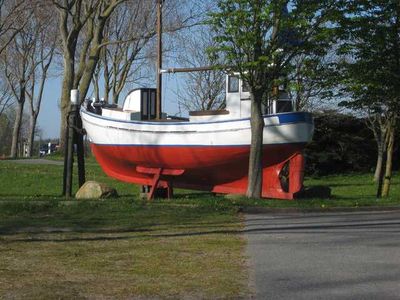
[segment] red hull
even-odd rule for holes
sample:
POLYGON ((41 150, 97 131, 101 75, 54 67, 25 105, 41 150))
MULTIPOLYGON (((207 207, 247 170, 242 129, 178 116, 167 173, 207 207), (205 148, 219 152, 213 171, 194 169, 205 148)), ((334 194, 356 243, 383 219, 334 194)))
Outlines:
MULTIPOLYGON (((143 169, 161 169, 170 171, 162 174, 160 183, 164 186, 170 182, 175 187, 203 190, 219 193, 246 194, 249 151, 249 146, 224 146, 220 147, 204 146, 185 147, 179 146, 164 146, 160 147, 150 146, 130 146, 100 145, 92 144, 92 150, 104 171, 110 176, 122 181, 144 185, 154 185, 154 175, 143 171, 143 169)), ((305 143, 294 144, 264 145, 263 184, 262 196, 269 198, 293 199, 296 193, 302 189, 304 163, 301 153, 305 143), (288 186, 282 186, 279 174, 288 160, 290 164, 289 171, 289 182, 288 186)))

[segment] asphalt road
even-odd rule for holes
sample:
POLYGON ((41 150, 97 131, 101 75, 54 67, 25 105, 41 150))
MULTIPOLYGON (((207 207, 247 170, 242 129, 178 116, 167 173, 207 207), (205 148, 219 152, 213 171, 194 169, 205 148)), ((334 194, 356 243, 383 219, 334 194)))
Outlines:
POLYGON ((246 215, 246 225, 245 230, 248 241, 247 253, 250 258, 251 276, 256 294, 255 299, 400 299, 400 211, 354 212, 290 214, 262 214, 246 215))

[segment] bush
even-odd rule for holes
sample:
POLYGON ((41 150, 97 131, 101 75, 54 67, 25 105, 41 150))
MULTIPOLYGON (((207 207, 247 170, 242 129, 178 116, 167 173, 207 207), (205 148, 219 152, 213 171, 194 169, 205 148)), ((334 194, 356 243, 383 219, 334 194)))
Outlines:
POLYGON ((311 175, 322 175, 335 174, 347 172, 368 172, 374 169, 376 161, 377 151, 377 147, 371 130, 367 127, 364 119, 357 118, 353 116, 329 111, 331 112, 318 113, 314 114, 315 131, 312 143, 308 145, 305 152, 306 158, 306 174, 311 175))

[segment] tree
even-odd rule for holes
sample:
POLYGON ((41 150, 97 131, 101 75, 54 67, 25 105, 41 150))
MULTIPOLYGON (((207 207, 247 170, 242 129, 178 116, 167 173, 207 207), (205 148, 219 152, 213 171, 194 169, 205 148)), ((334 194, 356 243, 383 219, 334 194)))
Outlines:
POLYGON ((378 153, 376 176, 384 180, 379 180, 377 196, 386 197, 389 193, 391 178, 395 131, 398 127, 400 100, 400 3, 395 0, 373 0, 369 1, 353 0, 345 2, 341 24, 343 29, 339 34, 343 42, 337 51, 343 59, 337 64, 338 78, 342 86, 339 95, 350 94, 350 100, 345 101, 341 104, 354 109, 367 111, 370 116, 370 123, 376 138, 378 153))
POLYGON ((391 119, 383 106, 378 110, 367 110, 366 114, 367 114, 366 124, 373 134, 377 148, 377 152, 376 163, 373 181, 380 184, 380 178, 383 171, 383 163, 386 161, 385 156, 387 153, 387 142, 389 123, 391 119))
POLYGON ((29 18, 31 14, 31 9, 35 1, 15 0, 0 0, 0 54, 4 51, 13 40, 18 33, 24 28, 29 21, 29 18))
MULTIPOLYGON (((145 81, 154 76, 152 73, 152 67, 155 55, 153 42, 156 34, 156 1, 131 1, 122 4, 115 10, 108 23, 105 29, 105 47, 102 48, 101 60, 94 75, 93 83, 98 94, 99 88, 100 73, 103 72, 104 86, 104 98, 108 103, 111 98, 113 103, 117 104, 121 93, 128 85, 136 84, 145 81)), ((198 22, 197 20, 201 10, 194 9, 196 5, 193 2, 187 1, 170 0, 163 3, 162 9, 163 13, 163 29, 164 35, 173 34, 183 29, 195 26, 198 22)), ((169 50, 164 47, 163 51, 165 55, 169 50)), ((100 98, 97 94, 95 98, 100 98)))
POLYGON ((58 38, 54 29, 54 23, 50 21, 51 19, 51 11, 41 9, 37 9, 32 19, 31 30, 35 31, 36 38, 32 42, 34 46, 31 52, 29 58, 32 69, 29 79, 29 83, 26 91, 30 112, 27 156, 31 157, 33 154, 34 140, 36 131, 37 120, 41 107, 44 89, 45 84, 48 78, 48 72, 54 56, 58 38))
POLYGON ((37 36, 28 30, 24 29, 17 33, 13 40, 3 52, 2 55, 2 63, 4 67, 4 75, 12 95, 15 100, 15 110, 16 110, 13 129, 10 157, 14 158, 17 156, 18 144, 20 133, 23 114, 26 97, 26 92, 32 71, 32 65, 29 57, 34 48, 34 41, 37 36))
MULTIPOLYGON (((0 117, 0 141, 1 139, 0 148, 0 156, 4 157, 10 153, 13 137, 13 129, 16 115, 17 111, 11 107, 3 112, 3 113, 0 117)), ((16 156, 20 156, 23 155, 23 144, 27 139, 28 135, 28 124, 29 116, 24 113, 21 117, 21 121, 19 135, 17 140, 16 151, 16 156)))
POLYGON ((251 143, 250 150, 247 197, 261 198, 262 180, 263 129, 264 125, 261 106, 264 101, 267 105, 274 96, 273 88, 281 78, 290 72, 291 63, 296 56, 305 53, 311 53, 327 46, 330 29, 327 25, 333 15, 336 1, 328 0, 317 1, 257 0, 220 0, 217 12, 211 14, 211 23, 217 34, 216 41, 218 45, 210 50, 211 54, 216 56, 223 54, 227 64, 240 74, 241 78, 248 84, 251 92, 251 143))
POLYGON ((304 110, 308 111, 312 111, 322 106, 321 100, 321 96, 324 96, 330 83, 329 80, 329 69, 332 62, 334 62, 334 57, 328 47, 319 53, 314 53, 310 55, 306 54, 299 55, 294 58, 292 65, 292 70, 288 76, 288 91, 294 103, 295 110, 298 111, 304 110))
MULTIPOLYGON (((134 24, 130 24, 129 30, 131 31, 127 37, 118 36, 123 39, 111 40, 116 36, 108 34, 106 30, 115 11, 126 3, 127 7, 138 7, 137 13, 139 18, 142 12, 141 7, 146 7, 150 1, 124 0, 52 0, 59 13, 60 33, 62 41, 62 51, 64 62, 64 68, 61 101, 61 116, 60 147, 63 148, 65 136, 66 117, 69 110, 70 90, 79 88, 81 104, 86 97, 92 82, 102 55, 103 59, 107 53, 104 49, 111 45, 126 44, 132 43, 135 49, 127 48, 122 48, 120 52, 129 58, 120 60, 117 69, 112 76, 116 76, 114 80, 115 91, 117 96, 125 83, 128 75, 131 70, 132 61, 131 56, 137 59, 137 53, 155 33, 154 24, 146 23, 143 32, 141 28, 136 36, 134 24)), ((179 6, 183 1, 173 1, 176 9, 170 11, 170 19, 176 20, 179 15, 179 6)), ((183 10, 185 16, 181 21, 183 25, 193 18, 190 10, 183 10)), ((129 22, 129 14, 124 20, 129 22)))
POLYGON ((0 79, 0 116, 9 108, 13 105, 13 99, 10 92, 9 88, 4 79, 0 79))
MULTIPOLYGON (((156 16, 155 11, 155 1, 137 1, 133 3, 125 3, 119 6, 111 17, 105 29, 105 39, 112 42, 107 45, 103 50, 101 58, 101 62, 98 66, 98 73, 103 72, 104 86, 104 98, 108 103, 111 98, 113 103, 117 104, 120 95, 127 83, 138 81, 143 78, 141 72, 138 72, 139 67, 143 67, 147 63, 147 54, 144 50, 148 43, 155 35, 155 30, 154 26, 156 16)), ((97 86, 99 78, 94 81, 97 86)))
POLYGON ((62 43, 61 50, 63 56, 64 68, 62 84, 61 101, 61 117, 60 146, 62 150, 65 143, 66 118, 70 107, 70 90, 79 88, 81 103, 85 99, 100 57, 102 47, 104 47, 104 30, 108 20, 115 9, 122 3, 129 0, 51 0, 59 12, 59 29, 62 43))
POLYGON ((0 144, 0 156, 3 157, 10 154, 10 148, 12 137, 11 133, 12 131, 12 114, 10 108, 9 110, 5 110, 0 116, 0 138, 2 142, 0 144))
MULTIPOLYGON (((209 110, 220 109, 225 106, 225 81, 226 71, 215 69, 217 70, 194 72, 188 73, 185 78, 183 87, 177 91, 177 95, 180 106, 189 111, 194 110, 209 110)), ((213 40, 213 36, 208 26, 202 26, 195 33, 191 32, 181 37, 182 50, 178 58, 179 63, 184 66, 193 68, 207 66, 214 66, 220 63, 210 58, 207 54, 207 49, 216 45, 213 40)))
POLYGON ((20 137, 21 126, 25 103, 28 98, 31 110, 30 127, 30 137, 27 139, 30 156, 33 143, 36 121, 39 113, 44 84, 47 77, 47 72, 54 52, 56 37, 52 28, 51 14, 41 2, 32 2, 29 10, 25 12, 24 17, 28 20, 23 28, 17 31, 13 39, 4 50, 1 57, 1 61, 4 67, 2 76, 5 78, 8 86, 5 96, 4 105, 7 105, 10 101, 8 97, 14 99, 16 112, 15 114, 10 154, 11 157, 16 157, 18 153, 18 146, 21 142, 20 137), (38 94, 34 93, 37 83, 38 68, 42 66, 40 89, 38 94), (46 51, 51 48, 50 52, 46 51), (50 58, 50 61, 45 62, 50 58))

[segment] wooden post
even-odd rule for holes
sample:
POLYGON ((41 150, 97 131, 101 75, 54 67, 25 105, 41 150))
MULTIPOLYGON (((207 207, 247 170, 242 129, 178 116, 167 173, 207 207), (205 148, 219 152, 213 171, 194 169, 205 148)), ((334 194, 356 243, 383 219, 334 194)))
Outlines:
MULTIPOLYGON (((80 188, 85 182, 85 168, 84 153, 83 132, 79 132, 76 136, 77 153, 78 171, 78 182, 80 188)), ((78 110, 76 117, 77 128, 82 130, 82 121, 78 110)))
MULTIPOLYGON (((67 177, 68 161, 67 156, 68 158, 68 143, 69 131, 69 127, 67 124, 67 127, 65 131, 65 135, 64 154, 64 162, 63 181, 63 187, 62 196, 66 196, 67 190, 67 177)), ((67 117, 68 119, 68 116, 67 117)), ((68 122, 67 123, 68 125, 68 122)))
POLYGON ((73 125, 75 122, 76 105, 71 105, 71 109, 68 115, 68 133, 67 148, 66 159, 67 163, 66 170, 66 181, 65 179, 66 185, 65 189, 66 191, 66 195, 65 193, 66 198, 70 198, 72 195, 72 189, 73 167, 73 161, 74 149, 75 131, 73 127, 73 125))
POLYGON ((73 166, 74 152, 75 144, 77 149, 78 167, 78 177, 79 186, 83 185, 85 181, 84 153, 83 146, 83 139, 82 132, 78 132, 82 129, 82 123, 79 114, 79 94, 78 90, 71 90, 71 104, 70 111, 67 117, 68 118, 66 134, 67 140, 65 148, 64 166, 63 189, 63 195, 67 198, 72 197, 73 171, 73 166))

